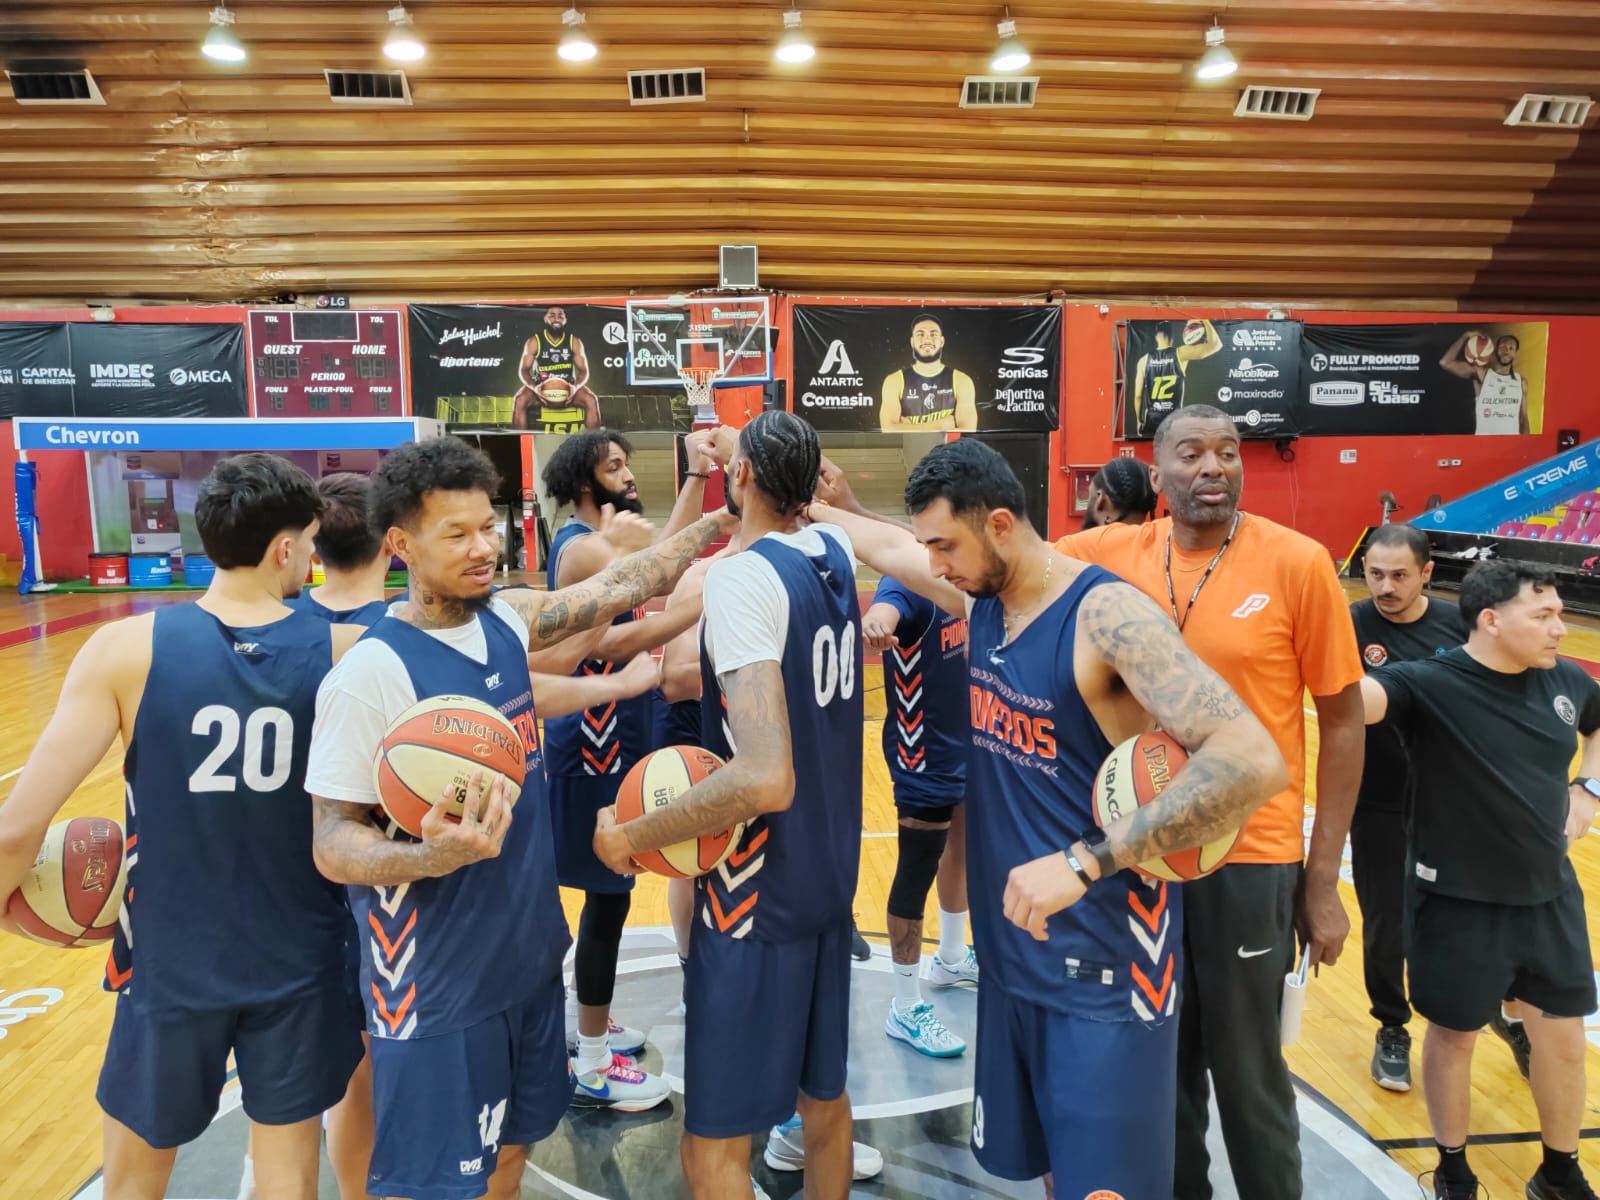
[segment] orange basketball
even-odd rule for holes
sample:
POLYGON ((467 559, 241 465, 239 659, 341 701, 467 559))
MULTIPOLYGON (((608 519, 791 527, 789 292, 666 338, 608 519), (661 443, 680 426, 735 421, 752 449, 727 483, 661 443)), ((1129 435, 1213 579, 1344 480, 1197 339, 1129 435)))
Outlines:
MULTIPOLYGON (((1103 764, 1096 778, 1093 797, 1096 821, 1103 827, 1155 799, 1180 771, 1189 758, 1183 747, 1167 734, 1159 731, 1144 733, 1117 746, 1103 764)), ((1152 879, 1179 882, 1201 878, 1225 864, 1236 842, 1236 831, 1206 845, 1172 853, 1137 864, 1135 870, 1152 879)))
POLYGON ((1475 333, 1468 337, 1463 347, 1463 356, 1467 362, 1477 366, 1486 365, 1493 357, 1495 344, 1493 339, 1482 333, 1475 333))
POLYGON ((499 711, 482 701, 463 696, 436 696, 420 701, 393 720, 373 759, 374 782, 383 810, 404 832, 420 838, 422 820, 430 808, 450 789, 449 815, 458 821, 472 773, 482 770, 486 786, 496 774, 506 777, 519 789, 525 776, 525 749, 521 736, 499 711))
MULTIPOLYGON (((692 786, 726 764, 724 760, 709 751, 694 746, 674 746, 657 750, 638 761, 622 780, 615 802, 617 822, 622 825, 653 810, 668 806, 692 786)), ((743 829, 742 824, 724 833, 704 835, 697 839, 634 855, 639 866, 653 873, 671 878, 693 878, 710 872, 727 858, 743 829)))
POLYGON ((117 821, 101 817, 80 817, 51 825, 30 873, 8 901, 6 913, 29 939, 53 946, 77 948, 105 941, 114 934, 127 880, 124 827, 117 821))

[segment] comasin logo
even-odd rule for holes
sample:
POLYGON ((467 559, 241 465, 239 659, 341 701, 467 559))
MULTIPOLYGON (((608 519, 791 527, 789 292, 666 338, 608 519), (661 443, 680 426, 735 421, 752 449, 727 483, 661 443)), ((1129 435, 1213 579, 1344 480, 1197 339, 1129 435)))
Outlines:
POLYGON ((1365 383, 1358 381, 1316 381, 1311 384, 1309 394, 1309 403, 1322 406, 1349 406, 1363 404, 1367 397, 1365 383))

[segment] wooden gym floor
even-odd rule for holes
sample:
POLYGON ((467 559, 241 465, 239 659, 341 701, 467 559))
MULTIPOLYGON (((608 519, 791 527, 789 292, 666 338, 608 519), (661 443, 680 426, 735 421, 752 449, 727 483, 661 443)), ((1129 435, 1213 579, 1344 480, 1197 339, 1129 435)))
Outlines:
MULTIPOLYGON (((99 987, 104 954, 53 950, 12 938, 0 938, 0 1194, 7 1200, 67 1200, 100 1166, 100 1117, 93 1091, 111 1018, 111 1000, 99 987)), ((1347 880, 1344 895, 1354 928, 1343 959, 1312 982, 1302 1039, 1287 1055, 1299 1083, 1413 1174, 1432 1167, 1433 1159, 1421 1087, 1401 1096, 1376 1089, 1367 1075, 1374 1030, 1362 984, 1359 915, 1347 880)), ((181 598, 47 594, 23 599, 10 592, 0 595, 0 719, 8 733, 0 747, 0 790, 8 790, 49 715, 69 661, 98 623, 181 598)), ((1473 1159, 1479 1175, 1495 1198, 1517 1197, 1540 1157, 1532 1097, 1503 1045, 1486 1035, 1473 1065, 1473 1159)), ((870 935, 884 928, 883 908, 895 865, 894 818, 889 782, 877 744, 883 705, 880 670, 867 671, 865 830, 857 907, 860 927, 870 935)), ((109 752, 61 815, 122 813, 119 747, 109 752)), ((1600 1077, 1599 1053, 1591 1061, 1583 1162, 1592 1179, 1600 1180, 1600 1077)), ((1590 836, 1572 853, 1588 896, 1590 929, 1600 928, 1600 837, 1590 836)), ((638 887, 630 925, 666 926, 664 883, 646 876, 638 887)), ((1575 620, 1564 650, 1600 674, 1600 624, 1575 620)), ((927 937, 937 937, 936 906, 930 904, 927 937)), ((1307 716, 1311 754, 1318 746, 1316 721, 1307 716)), ((1412 1066, 1420 1079, 1421 1018, 1412 1066)), ((566 896, 569 919, 576 923, 576 898, 566 896)), ((1595 1021, 1589 1039, 1600 1048, 1600 1021, 1595 1021)))

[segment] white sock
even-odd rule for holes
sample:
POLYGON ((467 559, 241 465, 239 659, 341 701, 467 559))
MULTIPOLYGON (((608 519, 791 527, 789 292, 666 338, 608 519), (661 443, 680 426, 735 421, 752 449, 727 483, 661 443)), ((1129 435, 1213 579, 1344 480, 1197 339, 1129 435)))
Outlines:
POLYGON ((243 1170, 238 1200, 254 1200, 256 1194, 254 1183, 253 1158, 247 1153, 243 1162, 243 1170))
POLYGON ((940 907, 940 932, 938 956, 946 965, 955 966, 965 962, 968 954, 966 940, 968 913, 964 911, 957 913, 947 912, 940 907))
POLYGON ((894 1005, 900 1012, 908 1012, 923 1001, 920 985, 917 975, 918 964, 902 964, 894 962, 895 986, 894 1005))
POLYGON ((1508 1024, 1514 1025, 1522 1023, 1522 1019, 1511 1014, 1506 1008, 1504 1004, 1501 1005, 1501 1014, 1504 1021, 1508 1024))
POLYGON ((578 1050, 574 1066, 575 1074, 582 1075, 597 1071, 604 1072, 610 1068, 612 1059, 609 1043, 609 1032, 592 1037, 580 1033, 578 1039, 578 1050))

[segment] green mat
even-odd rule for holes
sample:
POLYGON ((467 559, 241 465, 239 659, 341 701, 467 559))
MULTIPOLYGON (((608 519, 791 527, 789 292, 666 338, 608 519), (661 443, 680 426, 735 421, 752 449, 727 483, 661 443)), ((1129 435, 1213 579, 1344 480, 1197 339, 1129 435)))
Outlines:
MULTIPOLYGON (((206 590, 204 586, 191 587, 182 583, 159 586, 138 587, 126 586, 101 586, 93 584, 86 578, 56 584, 52 590, 58 593, 98 593, 102 594, 131 593, 150 594, 184 592, 202 592, 206 590)), ((391 573, 387 576, 385 586, 387 590, 403 590, 408 584, 406 573, 391 573)))

